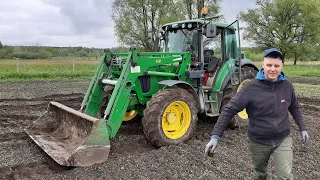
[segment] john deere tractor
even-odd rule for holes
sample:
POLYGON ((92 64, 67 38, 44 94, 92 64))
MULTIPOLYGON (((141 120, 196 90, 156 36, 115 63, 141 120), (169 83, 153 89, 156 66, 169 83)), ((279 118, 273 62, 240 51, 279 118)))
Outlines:
MULTIPOLYGON (((114 53, 107 49, 102 57, 101 61, 84 97, 80 110, 75 110, 56 102, 49 102, 48 111, 25 130, 30 137, 48 154, 59 164, 67 166, 88 166, 106 161, 108 157, 110 146, 109 139, 115 137, 122 123, 141 117, 144 132, 148 140, 156 147, 182 143, 190 139, 194 133, 199 117, 212 117, 219 116, 221 110, 243 84, 254 78, 258 69, 247 59, 241 58, 238 28, 238 23, 226 24, 214 22, 212 18, 199 18, 201 19, 188 20, 170 23, 162 26, 160 52, 141 52, 135 48, 131 48, 130 52, 126 54, 114 53)), ((237 118, 248 119, 244 110, 237 118)))

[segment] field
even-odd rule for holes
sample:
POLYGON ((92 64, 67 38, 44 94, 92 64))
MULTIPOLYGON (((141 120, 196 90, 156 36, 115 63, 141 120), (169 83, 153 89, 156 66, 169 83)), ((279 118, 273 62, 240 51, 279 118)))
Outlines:
MULTIPOLYGON (((14 82, 36 80, 42 80, 83 79, 87 79, 92 77, 100 60, 95 58, 55 58, 48 60, 44 59, 36 60, 28 60, 20 59, 17 64, 17 60, 8 59, 6 60, 0 59, 0 82, 14 82)), ((320 77, 320 62, 315 61, 311 62, 299 62, 297 66, 293 66, 291 61, 285 63, 284 70, 287 76, 294 77, 320 77)), ((259 67, 261 67, 261 62, 253 62, 259 67)))
MULTIPOLYGON (((247 128, 245 122, 240 122, 240 128, 235 130, 227 130, 220 141, 214 157, 210 158, 203 155, 204 147, 209 139, 209 134, 214 125, 212 121, 200 119, 194 137, 185 144, 165 147, 157 149, 150 145, 144 136, 142 128, 139 122, 123 125, 115 138, 111 140, 111 150, 109 160, 102 164, 84 168, 68 168, 58 165, 46 154, 24 133, 23 129, 45 112, 49 101, 54 100, 73 108, 78 109, 90 80, 85 76, 77 80, 32 81, 26 82, 0 82, 0 179, 111 179, 219 179, 252 179, 252 167, 248 149, 247 128)), ((302 110, 304 120, 308 126, 311 139, 307 146, 302 145, 297 126, 292 122, 292 132, 294 144, 294 165, 293 172, 295 179, 320 179, 320 131, 319 112, 320 104, 320 81, 318 77, 294 77, 288 77, 294 83, 302 110)), ((269 179, 276 179, 273 159, 270 160, 269 179)), ((80 72, 84 71, 91 66, 84 63, 84 67, 80 72)), ((72 62, 67 69, 72 72, 72 62)), ((13 78, 12 81, 22 80, 13 78)), ((94 62, 92 68, 94 73, 94 62)), ((35 66, 39 66, 38 61, 35 66)))

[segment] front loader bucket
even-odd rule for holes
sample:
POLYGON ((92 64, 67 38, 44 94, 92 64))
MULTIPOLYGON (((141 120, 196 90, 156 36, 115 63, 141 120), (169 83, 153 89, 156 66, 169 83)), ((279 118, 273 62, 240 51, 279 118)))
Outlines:
POLYGON ((59 164, 65 166, 90 166, 97 163, 101 163, 107 160, 110 149, 109 137, 105 121, 90 116, 80 112, 56 102, 49 102, 48 111, 42 116, 40 117, 32 124, 25 129, 26 133, 50 156, 59 164))

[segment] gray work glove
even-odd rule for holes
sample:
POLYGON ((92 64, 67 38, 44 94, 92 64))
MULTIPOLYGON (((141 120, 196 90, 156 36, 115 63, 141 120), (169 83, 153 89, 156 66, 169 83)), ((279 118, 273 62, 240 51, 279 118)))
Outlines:
POLYGON ((213 154, 218 142, 219 136, 215 135, 213 135, 212 134, 211 139, 207 145, 206 144, 205 151, 205 155, 207 155, 211 157, 213 156, 213 154))
POLYGON ((302 139, 304 143, 307 143, 308 139, 309 141, 309 136, 306 130, 302 130, 304 131, 301 131, 302 139))

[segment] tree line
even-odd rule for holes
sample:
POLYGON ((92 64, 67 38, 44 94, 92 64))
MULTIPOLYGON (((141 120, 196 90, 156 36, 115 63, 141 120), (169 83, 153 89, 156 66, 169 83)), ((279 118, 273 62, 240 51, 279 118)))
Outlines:
MULTIPOLYGON (((94 48, 80 47, 82 46, 76 47, 60 47, 38 46, 13 46, 3 45, 0 40, 0 59, 9 59, 13 58, 28 59, 49 59, 53 57, 99 57, 103 55, 104 51, 102 48, 94 48)), ((124 53, 129 51, 128 48, 124 47, 115 47, 111 48, 111 50, 116 53, 124 53)))
MULTIPOLYGON (((261 62, 263 58, 263 53, 265 49, 266 48, 256 47, 242 47, 241 50, 244 54, 245 57, 255 62, 261 62)), ((299 61, 320 61, 320 52, 319 54, 320 49, 319 46, 315 46, 309 49, 308 48, 308 53, 303 53, 300 57, 299 61)), ((289 60, 294 62, 294 58, 288 55, 285 59, 285 63, 289 60)))

